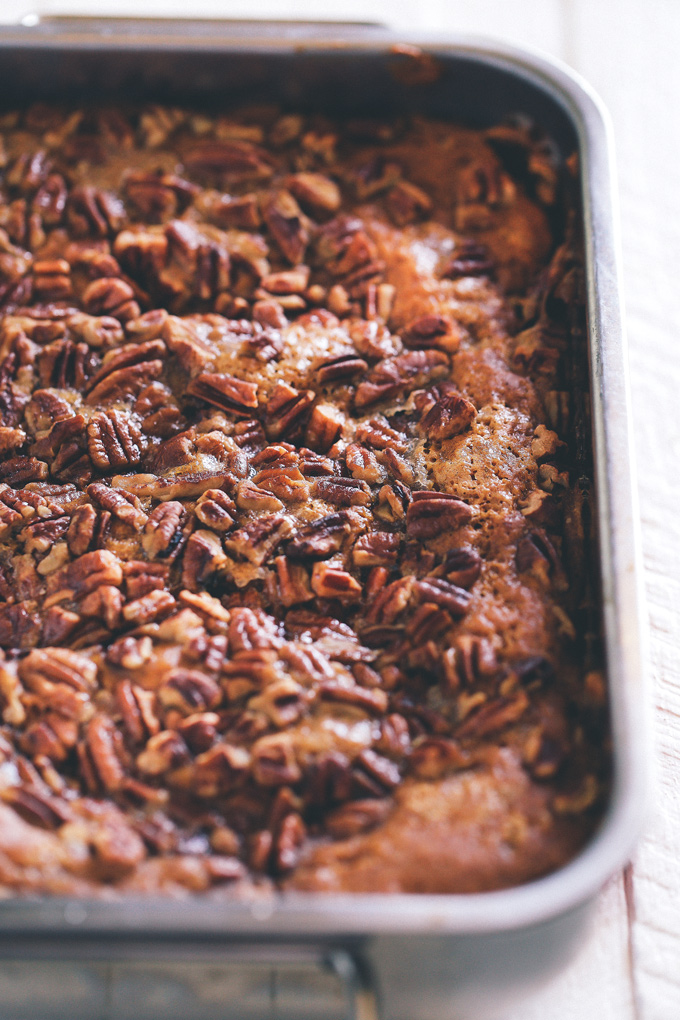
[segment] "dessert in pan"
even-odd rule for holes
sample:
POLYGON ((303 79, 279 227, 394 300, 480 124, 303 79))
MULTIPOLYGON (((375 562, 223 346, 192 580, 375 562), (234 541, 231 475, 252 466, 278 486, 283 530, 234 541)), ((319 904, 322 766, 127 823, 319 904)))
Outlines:
POLYGON ((512 886, 552 871, 575 854, 597 825, 607 800, 606 707, 590 561, 591 501, 581 244, 576 232, 575 165, 558 168, 547 139, 521 121, 480 131, 419 119, 337 122, 264 108, 209 114, 155 106, 127 110, 31 108, 3 115, 0 181, 0 758, 0 883, 17 892, 112 896, 136 893, 258 895, 275 888, 330 891, 471 892, 512 886))

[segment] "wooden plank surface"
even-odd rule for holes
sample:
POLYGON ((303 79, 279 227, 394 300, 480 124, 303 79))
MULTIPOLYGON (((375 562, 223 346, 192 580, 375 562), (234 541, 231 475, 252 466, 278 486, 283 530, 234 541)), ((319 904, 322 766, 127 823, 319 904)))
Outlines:
MULTIPOLYGON (((638 461, 642 467, 640 497, 655 704, 657 778, 654 808, 644 840, 626 877, 615 878, 600 898, 594 925, 575 961, 536 1000, 501 1020, 678 1020, 680 1013, 680 476, 680 307, 678 277, 680 262, 680 1, 672 0, 417 0, 198 0, 189 12, 226 16, 325 18, 386 21, 403 30, 460 31, 486 34, 541 48, 567 61, 595 85, 611 110, 616 132, 621 186, 625 281, 631 360, 634 419, 638 461)), ((42 10, 134 14, 190 13, 176 0, 73 0, 69 3, 56 0, 2 0, 0 20, 38 5, 42 10)))

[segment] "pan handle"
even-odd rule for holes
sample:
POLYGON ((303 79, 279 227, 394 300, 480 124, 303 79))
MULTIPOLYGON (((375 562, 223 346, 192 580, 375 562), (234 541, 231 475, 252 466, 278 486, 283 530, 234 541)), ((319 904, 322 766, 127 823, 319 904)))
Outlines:
POLYGON ((378 1008, 377 995, 372 983, 369 971, 355 955, 343 950, 331 952, 326 958, 327 964, 339 978, 343 980, 347 989, 348 999, 352 1009, 351 1020, 379 1020, 380 1016, 378 1008))

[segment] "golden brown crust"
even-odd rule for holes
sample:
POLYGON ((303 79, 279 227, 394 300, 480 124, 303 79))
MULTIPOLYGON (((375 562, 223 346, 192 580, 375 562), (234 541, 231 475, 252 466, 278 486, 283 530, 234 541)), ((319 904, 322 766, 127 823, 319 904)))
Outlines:
POLYGON ((576 238, 554 227, 570 217, 556 167, 537 133, 509 125, 483 132, 428 122, 340 125, 271 110, 214 117, 168 109, 59 111, 36 108, 4 116, 0 202, 0 694, 0 883, 17 891, 106 895, 146 892, 258 895, 276 886, 318 890, 460 892, 505 887, 545 873, 572 857, 597 822, 606 792, 606 761, 601 752, 604 706, 587 566, 588 467, 583 436, 580 264, 576 238))

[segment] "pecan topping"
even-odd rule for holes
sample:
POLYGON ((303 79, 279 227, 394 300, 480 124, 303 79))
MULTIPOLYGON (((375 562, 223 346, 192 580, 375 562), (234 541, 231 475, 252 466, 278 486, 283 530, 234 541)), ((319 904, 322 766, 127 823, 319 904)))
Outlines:
POLYGON ((402 543, 402 537, 398 534, 383 532, 373 532, 373 533, 361 536, 356 542, 353 548, 352 554, 354 565, 358 567, 375 566, 390 566, 396 563, 400 547, 402 543))
POLYGON ((340 807, 327 815, 324 821, 325 827, 332 837, 336 839, 346 839, 365 832, 383 823, 389 815, 393 805, 389 798, 376 799, 355 800, 340 807))
POLYGON ((244 559, 255 565, 261 565, 292 532, 295 528, 289 518, 279 514, 267 514, 229 534, 225 540, 225 548, 238 558, 244 559))
POLYGON ((301 392, 283 382, 278 382, 272 391, 266 404, 265 425, 267 436, 271 439, 279 439, 293 434, 303 423, 308 416, 310 408, 315 398, 314 391, 309 390, 301 392))
POLYGON ((360 479, 335 476, 331 478, 320 478, 314 483, 313 490, 314 496, 339 507, 360 506, 370 505, 371 495, 368 485, 360 479))
POLYGON ((423 415, 419 424, 419 429, 431 439, 440 440, 446 439, 465 430, 475 418, 477 412, 473 404, 469 401, 457 394, 447 394, 436 401, 423 415))
POLYGON ((87 426, 89 454, 94 466, 101 471, 137 466, 143 453, 141 434, 131 420, 118 411, 99 412, 93 416, 87 426))
POLYGON ((163 558, 173 558, 178 552, 183 539, 181 528, 186 515, 182 504, 173 500, 160 504, 151 512, 144 527, 144 532, 141 539, 142 547, 150 559, 163 558))
POLYGON ((87 490, 88 494, 92 500, 121 521, 132 526, 137 531, 141 530, 148 520, 137 497, 121 489, 112 488, 102 483, 92 483, 87 490))
POLYGON ((397 226, 405 226, 427 216, 432 208, 432 201, 424 191, 412 183, 402 180, 392 187, 386 197, 385 203, 390 217, 397 226))
POLYGON ((301 210, 292 194, 282 189, 265 196, 262 205, 263 218, 276 243, 287 260, 294 266, 303 261, 306 248, 310 237, 309 222, 301 210))
POLYGON ((364 381, 359 384, 355 396, 355 405, 358 409, 395 397, 400 394, 423 385, 427 382, 443 377, 448 369, 449 362, 445 352, 433 350, 413 350, 393 358, 387 358, 380 362, 369 372, 364 381))
POLYGON ((217 407, 246 418, 251 410, 258 407, 257 392, 257 385, 228 375, 204 372, 190 382, 187 388, 187 392, 204 400, 217 407))
POLYGON ((321 598, 334 598, 344 601, 354 601, 360 598, 362 593, 362 585, 346 571, 321 561, 314 563, 311 583, 313 591, 321 598))
POLYGON ((320 384, 324 386, 329 384, 351 380, 367 371, 369 365, 362 359, 353 355, 344 355, 322 363, 317 370, 317 378, 320 384))
POLYGON ((319 690, 322 698, 326 700, 336 701, 355 706, 362 709, 368 713, 379 715, 385 712, 388 704, 388 695, 382 690, 369 690, 355 685, 349 686, 338 681, 325 681, 320 686, 319 690))
POLYGON ((420 539, 427 539, 460 527, 472 520, 473 512, 469 506, 455 497, 431 490, 413 492, 413 500, 409 506, 406 515, 406 529, 408 537, 420 539))
POLYGON ((226 493, 217 489, 211 489, 204 492, 199 498, 195 512, 199 521, 207 527, 219 532, 229 530, 233 525, 236 508, 234 503, 226 493))
POLYGON ((301 204, 313 214, 333 213, 341 206, 341 193, 336 183, 328 177, 322 174, 313 172, 300 172, 290 177, 288 181, 289 190, 301 204))

